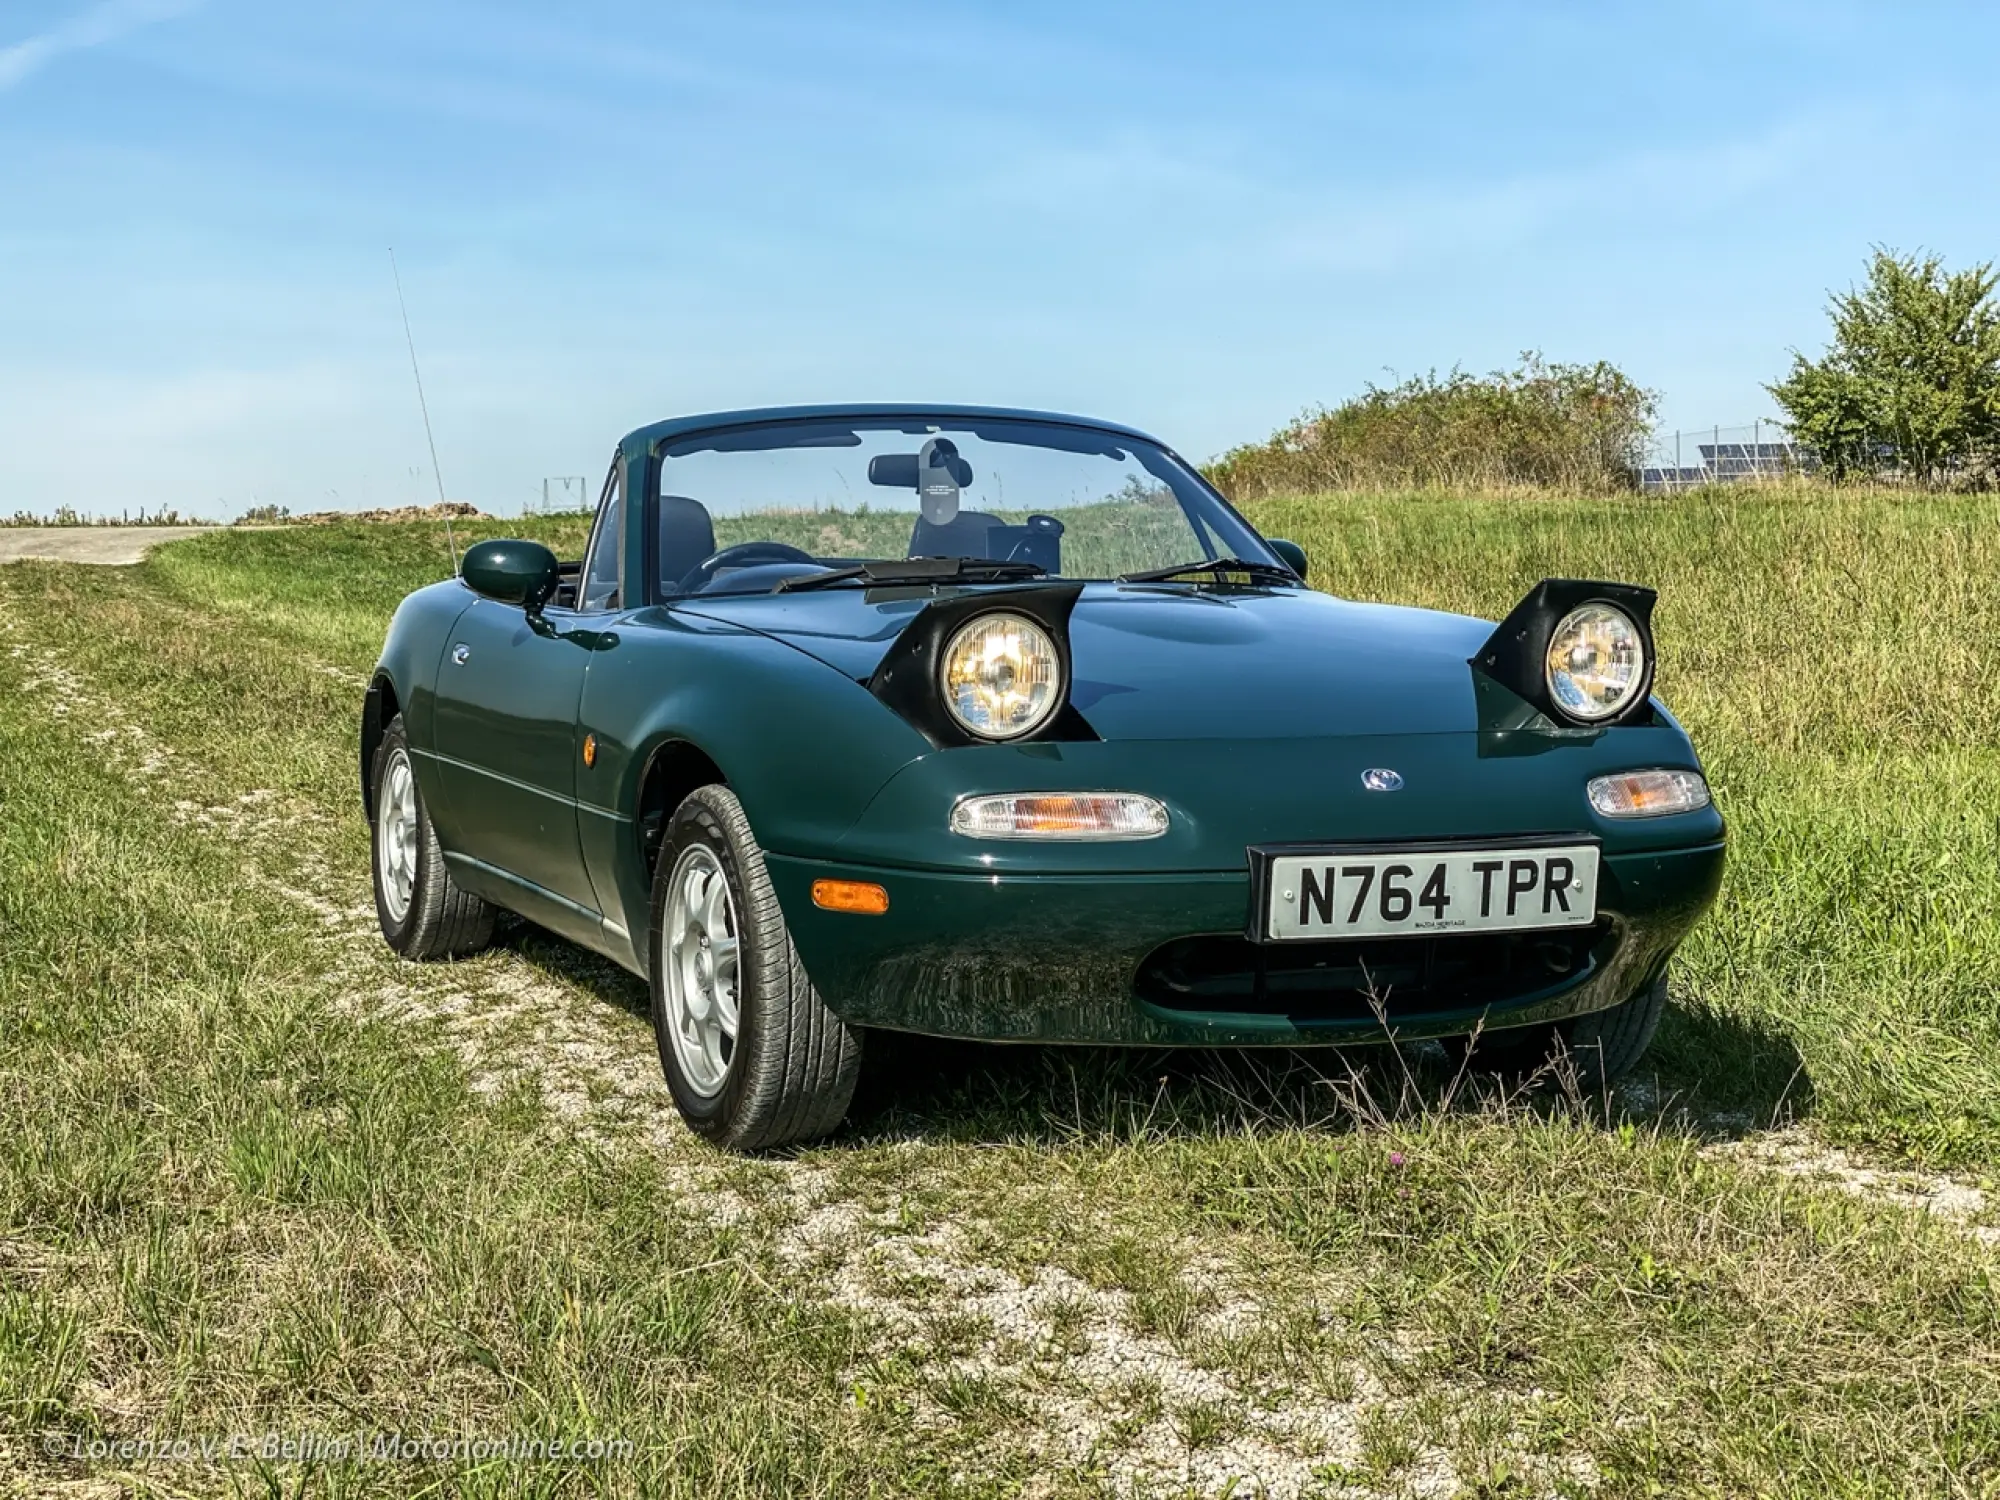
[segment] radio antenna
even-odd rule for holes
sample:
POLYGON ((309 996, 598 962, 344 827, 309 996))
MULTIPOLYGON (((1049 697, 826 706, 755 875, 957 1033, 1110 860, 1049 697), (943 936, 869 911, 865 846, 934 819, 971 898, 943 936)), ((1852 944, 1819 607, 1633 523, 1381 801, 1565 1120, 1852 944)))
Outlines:
POLYGON ((430 420, 404 296, 394 250, 390 246, 389 255, 417 391, 437 487, 441 515, 447 535, 448 550, 451 557, 454 577, 459 573, 459 562, 430 420))

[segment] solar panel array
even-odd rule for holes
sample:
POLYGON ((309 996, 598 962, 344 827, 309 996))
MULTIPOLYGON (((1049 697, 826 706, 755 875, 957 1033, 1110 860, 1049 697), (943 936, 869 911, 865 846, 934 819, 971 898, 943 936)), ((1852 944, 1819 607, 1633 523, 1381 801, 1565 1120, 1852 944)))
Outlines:
POLYGON ((1647 467, 1639 470, 1641 490, 1661 490, 1693 486, 1709 482, 1710 476, 1707 469, 1699 467, 1647 467))
POLYGON ((1786 442, 1769 443, 1730 443, 1697 445, 1702 462, 1714 480, 1721 481, 1758 477, 1779 477, 1815 466, 1815 462, 1802 446, 1786 442))
POLYGON ((1653 446, 1654 461, 1640 468, 1638 476, 1640 490, 1651 492, 1669 491, 1709 484, 1728 483, 1817 472, 1818 458, 1804 445, 1788 441, 1761 441, 1761 431, 1772 431, 1772 424, 1758 424, 1758 429, 1747 427, 1737 430, 1747 434, 1762 429, 1749 441, 1720 441, 1720 429, 1694 434, 1677 434, 1653 446), (1689 444, 1700 463, 1689 466, 1681 457, 1684 436, 1715 439, 1689 444))

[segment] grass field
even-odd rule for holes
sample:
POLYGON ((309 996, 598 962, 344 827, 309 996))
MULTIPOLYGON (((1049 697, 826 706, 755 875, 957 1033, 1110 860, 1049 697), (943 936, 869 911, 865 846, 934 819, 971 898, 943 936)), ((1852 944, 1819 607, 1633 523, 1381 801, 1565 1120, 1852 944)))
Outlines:
MULTIPOLYGON (((392 962, 373 931, 353 750, 358 697, 395 600, 448 567, 434 526, 224 533, 173 546, 135 570, 15 564, 0 578, 0 1178, 0 1493, 732 1495, 1990 1495, 2000 1491, 2000 1220, 1986 1196, 2000 1163, 1999 540, 1992 501, 1729 491, 1656 502, 1347 496, 1264 503, 1252 519, 1307 546, 1321 587, 1496 616, 1543 574, 1635 578, 1660 587, 1661 688, 1703 749, 1732 832, 1724 903, 1686 948, 1657 1052, 1610 1105, 1474 1097, 1424 1054, 1268 1061, 900 1045, 881 1048, 848 1134, 796 1157, 741 1163, 697 1147, 671 1117, 634 980, 527 928, 475 962, 418 969, 392 962), (622 1456, 583 1461, 157 1460, 106 1445, 210 1436, 382 1433, 629 1441, 622 1456)), ((582 521, 461 526, 460 537, 528 530, 576 556, 582 521)))

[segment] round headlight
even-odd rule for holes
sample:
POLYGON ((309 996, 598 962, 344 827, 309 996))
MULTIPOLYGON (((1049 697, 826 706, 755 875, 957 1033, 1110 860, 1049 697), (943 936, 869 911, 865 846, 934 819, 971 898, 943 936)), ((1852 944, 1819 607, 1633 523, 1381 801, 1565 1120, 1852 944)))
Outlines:
POLYGON ((1564 616, 1552 634, 1546 661, 1546 678, 1551 697, 1562 712, 1580 721, 1593 722, 1609 719, 1628 708, 1643 686, 1647 675, 1646 646, 1637 625, 1621 610, 1604 603, 1589 603, 1564 616))
POLYGON ((1016 614, 998 613, 980 616, 963 626, 947 641, 941 671, 944 700, 951 715, 966 731, 985 739, 1006 740, 1028 734, 1043 724, 1059 707, 1061 671, 1055 645, 1048 632, 1032 621, 1016 614))

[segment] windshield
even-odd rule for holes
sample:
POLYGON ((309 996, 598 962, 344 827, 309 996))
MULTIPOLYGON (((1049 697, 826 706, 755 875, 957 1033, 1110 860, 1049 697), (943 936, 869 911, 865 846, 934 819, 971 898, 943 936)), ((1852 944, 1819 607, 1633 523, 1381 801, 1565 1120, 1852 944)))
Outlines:
POLYGON ((899 561, 926 557, 968 560, 949 574, 963 581, 1038 576, 1101 580, 1226 557, 1283 569, 1256 532, 1171 455, 1144 441, 1085 428, 1011 418, 799 419, 695 434, 664 447, 658 469, 659 580, 661 596, 769 591, 872 563, 854 582, 894 581, 899 561))

